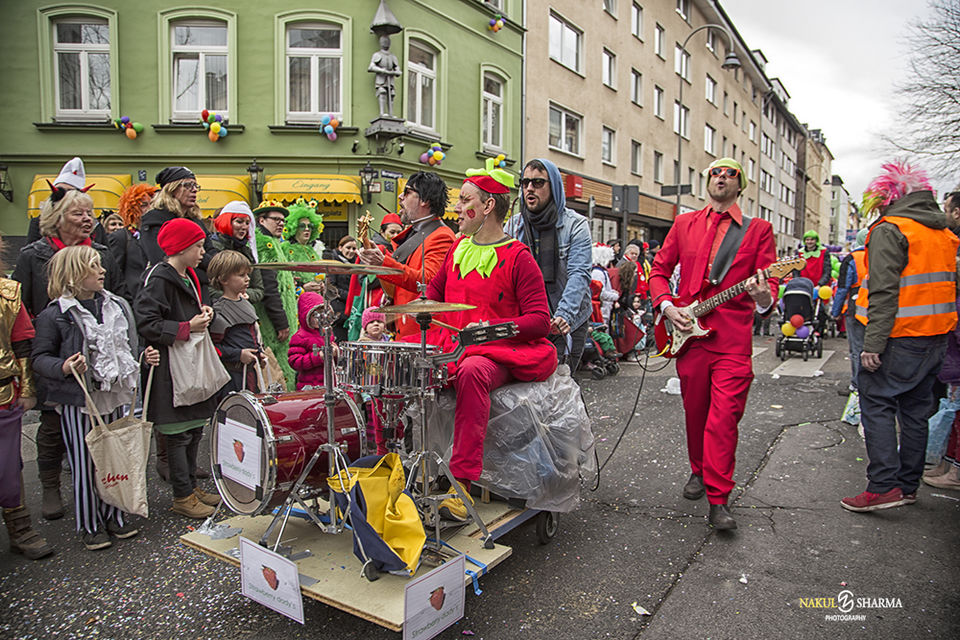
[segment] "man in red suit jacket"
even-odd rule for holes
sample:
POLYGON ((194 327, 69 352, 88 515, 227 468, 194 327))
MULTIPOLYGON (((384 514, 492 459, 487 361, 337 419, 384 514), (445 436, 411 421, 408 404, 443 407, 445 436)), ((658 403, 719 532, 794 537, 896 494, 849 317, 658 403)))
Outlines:
MULTIPOLYGON (((401 220, 406 227, 392 241, 393 249, 392 254, 386 255, 377 247, 359 250, 360 260, 365 263, 401 269, 404 273, 397 275, 379 276, 384 290, 397 305, 413 302, 419 297, 417 286, 420 281, 427 285, 439 271, 447 252, 454 243, 455 233, 440 220, 448 204, 448 189, 442 178, 431 172, 417 172, 410 177, 400 197, 401 220)), ((396 319, 396 332, 398 338, 419 334, 419 328, 412 317, 402 316, 396 319)))
POLYGON ((770 222, 744 216, 735 202, 747 184, 742 168, 734 159, 722 158, 711 164, 707 171, 709 202, 704 210, 678 215, 653 263, 649 285, 653 303, 673 325, 683 331, 691 331, 693 321, 679 307, 708 297, 749 278, 745 291, 701 318, 701 324, 714 330, 709 336, 692 341, 676 361, 685 412, 688 454, 692 473, 682 492, 685 498, 696 500, 706 493, 710 504, 709 522, 716 529, 735 529, 737 525, 727 506, 728 496, 732 489, 739 421, 743 414, 752 378, 752 327, 754 310, 766 316, 772 309, 778 286, 776 279, 766 279, 761 271, 776 261, 776 251, 770 222), (669 290, 669 279, 679 263, 680 275, 676 306, 669 290))

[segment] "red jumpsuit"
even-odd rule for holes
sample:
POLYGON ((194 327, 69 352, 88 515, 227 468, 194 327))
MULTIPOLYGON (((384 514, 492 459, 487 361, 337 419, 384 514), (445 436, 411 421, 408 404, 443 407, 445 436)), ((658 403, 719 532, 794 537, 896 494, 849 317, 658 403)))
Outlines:
MULTIPOLYGON (((472 481, 478 479, 482 470, 483 444, 489 417, 491 391, 512 380, 545 381, 557 368, 556 350, 547 338, 550 321, 549 306, 542 274, 526 245, 511 238, 496 246, 497 264, 486 278, 474 269, 464 275, 452 259, 460 242, 473 242, 468 238, 459 238, 447 255, 438 273, 429 283, 427 297, 433 300, 476 305, 473 310, 441 314, 441 321, 462 328, 472 322, 514 322, 520 331, 515 337, 468 347, 455 367, 455 387, 457 394, 453 451, 449 466, 456 479, 472 481)), ((455 349, 452 332, 442 330, 428 341, 448 351, 455 349)))

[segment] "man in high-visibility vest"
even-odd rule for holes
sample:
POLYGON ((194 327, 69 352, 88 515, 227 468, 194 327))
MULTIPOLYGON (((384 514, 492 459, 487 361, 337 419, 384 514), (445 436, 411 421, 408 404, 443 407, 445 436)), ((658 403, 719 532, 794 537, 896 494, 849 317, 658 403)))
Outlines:
POLYGON ((934 408, 933 386, 946 349, 947 335, 957 324, 956 298, 958 237, 947 228, 947 220, 937 204, 926 174, 900 162, 883 165, 883 174, 870 183, 864 195, 862 210, 868 215, 877 209, 882 216, 870 227, 866 244, 866 276, 861 284, 856 303, 856 318, 866 326, 859 378, 861 416, 868 458, 866 491, 856 496, 844 498, 841 503, 846 510, 864 512, 913 504, 923 470, 929 418, 934 408))
POLYGON ((860 354, 862 350, 865 328, 855 317, 855 304, 861 283, 866 276, 865 259, 866 254, 865 245, 868 229, 860 229, 856 236, 854 249, 846 256, 841 264, 837 291, 833 302, 832 316, 837 319, 845 318, 851 365, 851 381, 848 389, 839 390, 840 395, 846 396, 849 392, 858 391, 858 378, 860 367, 860 354))

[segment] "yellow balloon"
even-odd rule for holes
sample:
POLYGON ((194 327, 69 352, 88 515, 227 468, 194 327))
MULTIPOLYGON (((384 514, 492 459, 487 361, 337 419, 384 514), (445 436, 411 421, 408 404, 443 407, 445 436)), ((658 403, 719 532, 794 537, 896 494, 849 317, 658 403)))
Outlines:
POLYGON ((820 287, 818 293, 820 298, 824 300, 829 300, 832 295, 832 289, 828 286, 825 285, 820 287))
POLYGON ((793 336, 796 332, 796 328, 789 322, 785 322, 781 327, 781 331, 784 336, 793 336))
POLYGON ((443 159, 444 155, 442 151, 435 151, 433 154, 433 158, 437 161, 439 161, 443 159))
POLYGON ((215 122, 210 126, 210 130, 211 132, 219 134, 219 133, 221 129, 221 125, 219 122, 215 122))

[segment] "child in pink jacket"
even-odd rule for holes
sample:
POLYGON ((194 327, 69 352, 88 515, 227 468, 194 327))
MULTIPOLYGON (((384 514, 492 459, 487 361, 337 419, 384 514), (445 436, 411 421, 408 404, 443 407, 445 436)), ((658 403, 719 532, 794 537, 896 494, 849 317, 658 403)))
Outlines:
MULTIPOLYGON (((324 303, 322 296, 314 292, 304 291, 298 301, 299 328, 290 339, 288 354, 289 365, 297 372, 296 390, 322 388, 324 384, 324 363, 323 354, 324 338, 319 328, 319 315, 324 303)), ((336 344, 334 353, 336 356, 336 344)))

